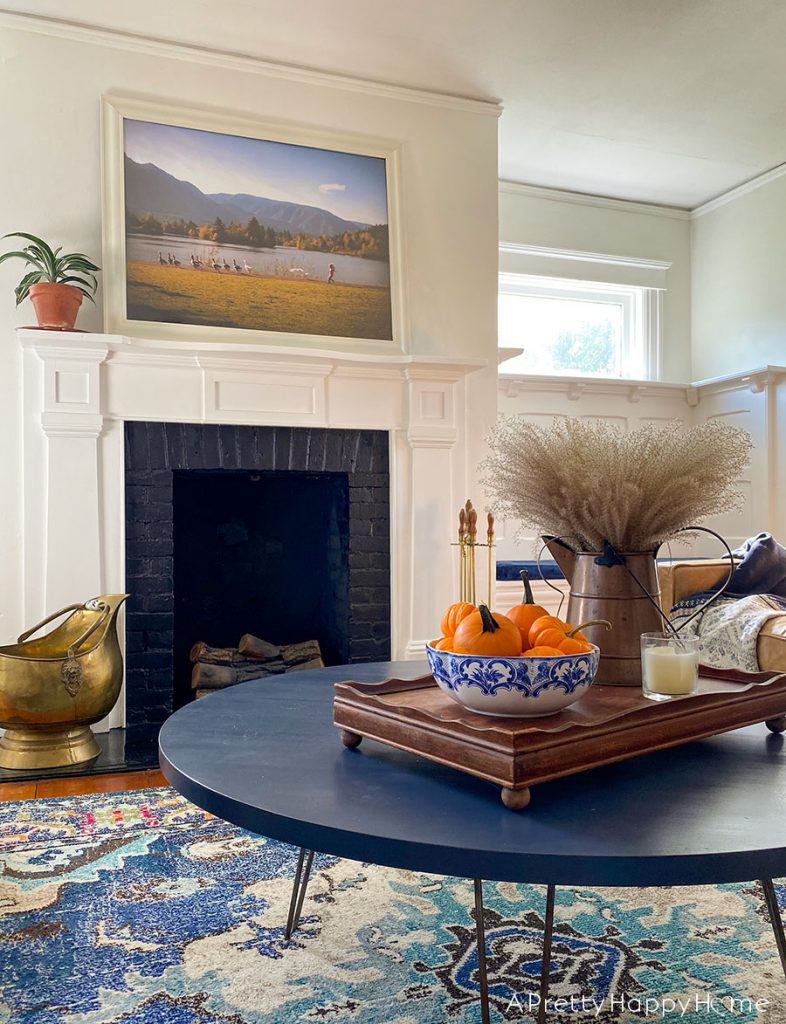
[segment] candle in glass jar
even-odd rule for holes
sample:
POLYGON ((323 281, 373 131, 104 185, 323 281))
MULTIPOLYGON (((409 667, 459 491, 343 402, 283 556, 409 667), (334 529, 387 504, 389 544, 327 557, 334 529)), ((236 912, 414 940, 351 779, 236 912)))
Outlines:
POLYGON ((681 650, 675 646, 661 646, 645 647, 642 652, 643 656, 643 676, 644 690, 651 693, 673 696, 693 693, 697 683, 698 665, 698 653, 692 650, 681 650))

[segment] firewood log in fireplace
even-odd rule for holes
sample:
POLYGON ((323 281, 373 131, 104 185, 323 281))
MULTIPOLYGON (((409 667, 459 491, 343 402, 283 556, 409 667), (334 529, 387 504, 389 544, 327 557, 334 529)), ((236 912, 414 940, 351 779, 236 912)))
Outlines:
POLYGON ((250 679, 285 673, 286 667, 281 659, 276 663, 270 663, 270 668, 258 662, 253 668, 246 664, 242 666, 223 665, 198 662, 192 669, 192 688, 209 688, 216 689, 237 684, 250 679))
POLYGON ((284 646, 273 645, 250 634, 245 634, 241 639, 239 648, 220 648, 212 647, 201 641, 194 644, 189 655, 193 665, 191 682, 198 698, 209 692, 252 679, 295 671, 324 667, 318 641, 312 640, 284 646))
POLYGON ((226 648, 212 647, 203 642, 199 641, 192 646, 190 653, 190 660, 192 664, 200 663, 233 666, 242 666, 251 663, 258 664, 257 659, 251 659, 236 648, 226 648))
MULTIPOLYGON (((281 656, 282 648, 259 638, 249 633, 242 635, 238 645, 238 649, 239 653, 249 658, 265 660, 281 656)), ((317 641, 309 641, 308 643, 315 646, 318 652, 319 648, 317 641)))

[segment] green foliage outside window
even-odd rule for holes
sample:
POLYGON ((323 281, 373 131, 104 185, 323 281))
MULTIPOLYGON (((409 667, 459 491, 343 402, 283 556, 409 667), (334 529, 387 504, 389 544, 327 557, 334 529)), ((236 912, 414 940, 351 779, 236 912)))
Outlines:
POLYGON ((617 348, 613 325, 610 321, 597 324, 584 322, 576 329, 563 330, 551 347, 553 366, 556 371, 572 370, 584 373, 606 373, 614 371, 617 348))

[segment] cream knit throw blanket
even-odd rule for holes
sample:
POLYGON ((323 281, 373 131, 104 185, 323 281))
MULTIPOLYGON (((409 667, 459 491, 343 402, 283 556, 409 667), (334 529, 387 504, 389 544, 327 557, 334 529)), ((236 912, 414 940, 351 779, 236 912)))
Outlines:
MULTIPOLYGON (((758 672, 757 643, 759 632, 769 619, 784 614, 783 603, 766 595, 751 595, 743 598, 720 598, 680 631, 685 636, 698 636, 700 640, 700 663, 717 668, 736 669, 748 672, 758 672)), ((670 615, 670 620, 677 629, 691 616, 701 602, 688 601, 674 607, 670 615)))

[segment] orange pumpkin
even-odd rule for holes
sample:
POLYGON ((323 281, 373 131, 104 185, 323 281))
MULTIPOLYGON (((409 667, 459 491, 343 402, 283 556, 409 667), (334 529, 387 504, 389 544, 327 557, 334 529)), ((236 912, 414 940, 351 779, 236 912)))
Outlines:
POLYGON ((542 630, 535 635, 533 645, 542 645, 554 647, 560 647, 562 643, 565 639, 570 626, 564 623, 563 628, 554 626, 542 630))
POLYGON ((520 574, 524 589, 523 601, 507 611, 506 616, 514 622, 520 630, 523 646, 527 646, 530 627, 538 618, 548 615, 546 609, 539 605, 535 604, 528 573, 523 569, 520 574))
POLYGON ((478 609, 462 619, 457 628, 454 637, 453 649, 456 653, 467 654, 509 656, 521 655, 522 647, 521 635, 517 626, 507 617, 496 612, 491 612, 486 605, 480 605, 478 609))
POLYGON ((524 652, 525 656, 530 657, 548 657, 559 656, 564 653, 559 648, 548 645, 537 645, 524 652))
POLYGON ((565 654, 587 653, 593 648, 582 630, 590 625, 604 625, 607 630, 611 628, 611 624, 606 620, 589 620, 575 627, 562 622, 558 625, 550 624, 544 629, 538 629, 538 623, 534 624, 532 632, 536 635, 532 638, 533 644, 553 646, 558 648, 565 654))
POLYGON ((570 654, 589 653, 593 648, 593 644, 590 642, 582 631, 586 627, 597 625, 602 625, 607 631, 612 629, 611 623, 607 620, 589 620, 568 631, 559 648, 565 653, 570 654))
POLYGON ((458 626, 462 619, 476 610, 474 605, 465 601, 460 601, 450 605, 446 610, 441 620, 440 627, 442 633, 444 637, 453 637, 458 626))
POLYGON ((447 651, 453 651, 454 636, 443 636, 432 644, 435 649, 447 651))
POLYGON ((559 629, 563 635, 571 628, 569 624, 565 622, 556 616, 547 614, 535 620, 528 633, 528 643, 530 647, 538 643, 539 635, 547 629, 559 629))
POLYGON ((592 651, 593 647, 591 643, 566 635, 558 647, 562 653, 571 655, 576 654, 588 653, 592 651))

